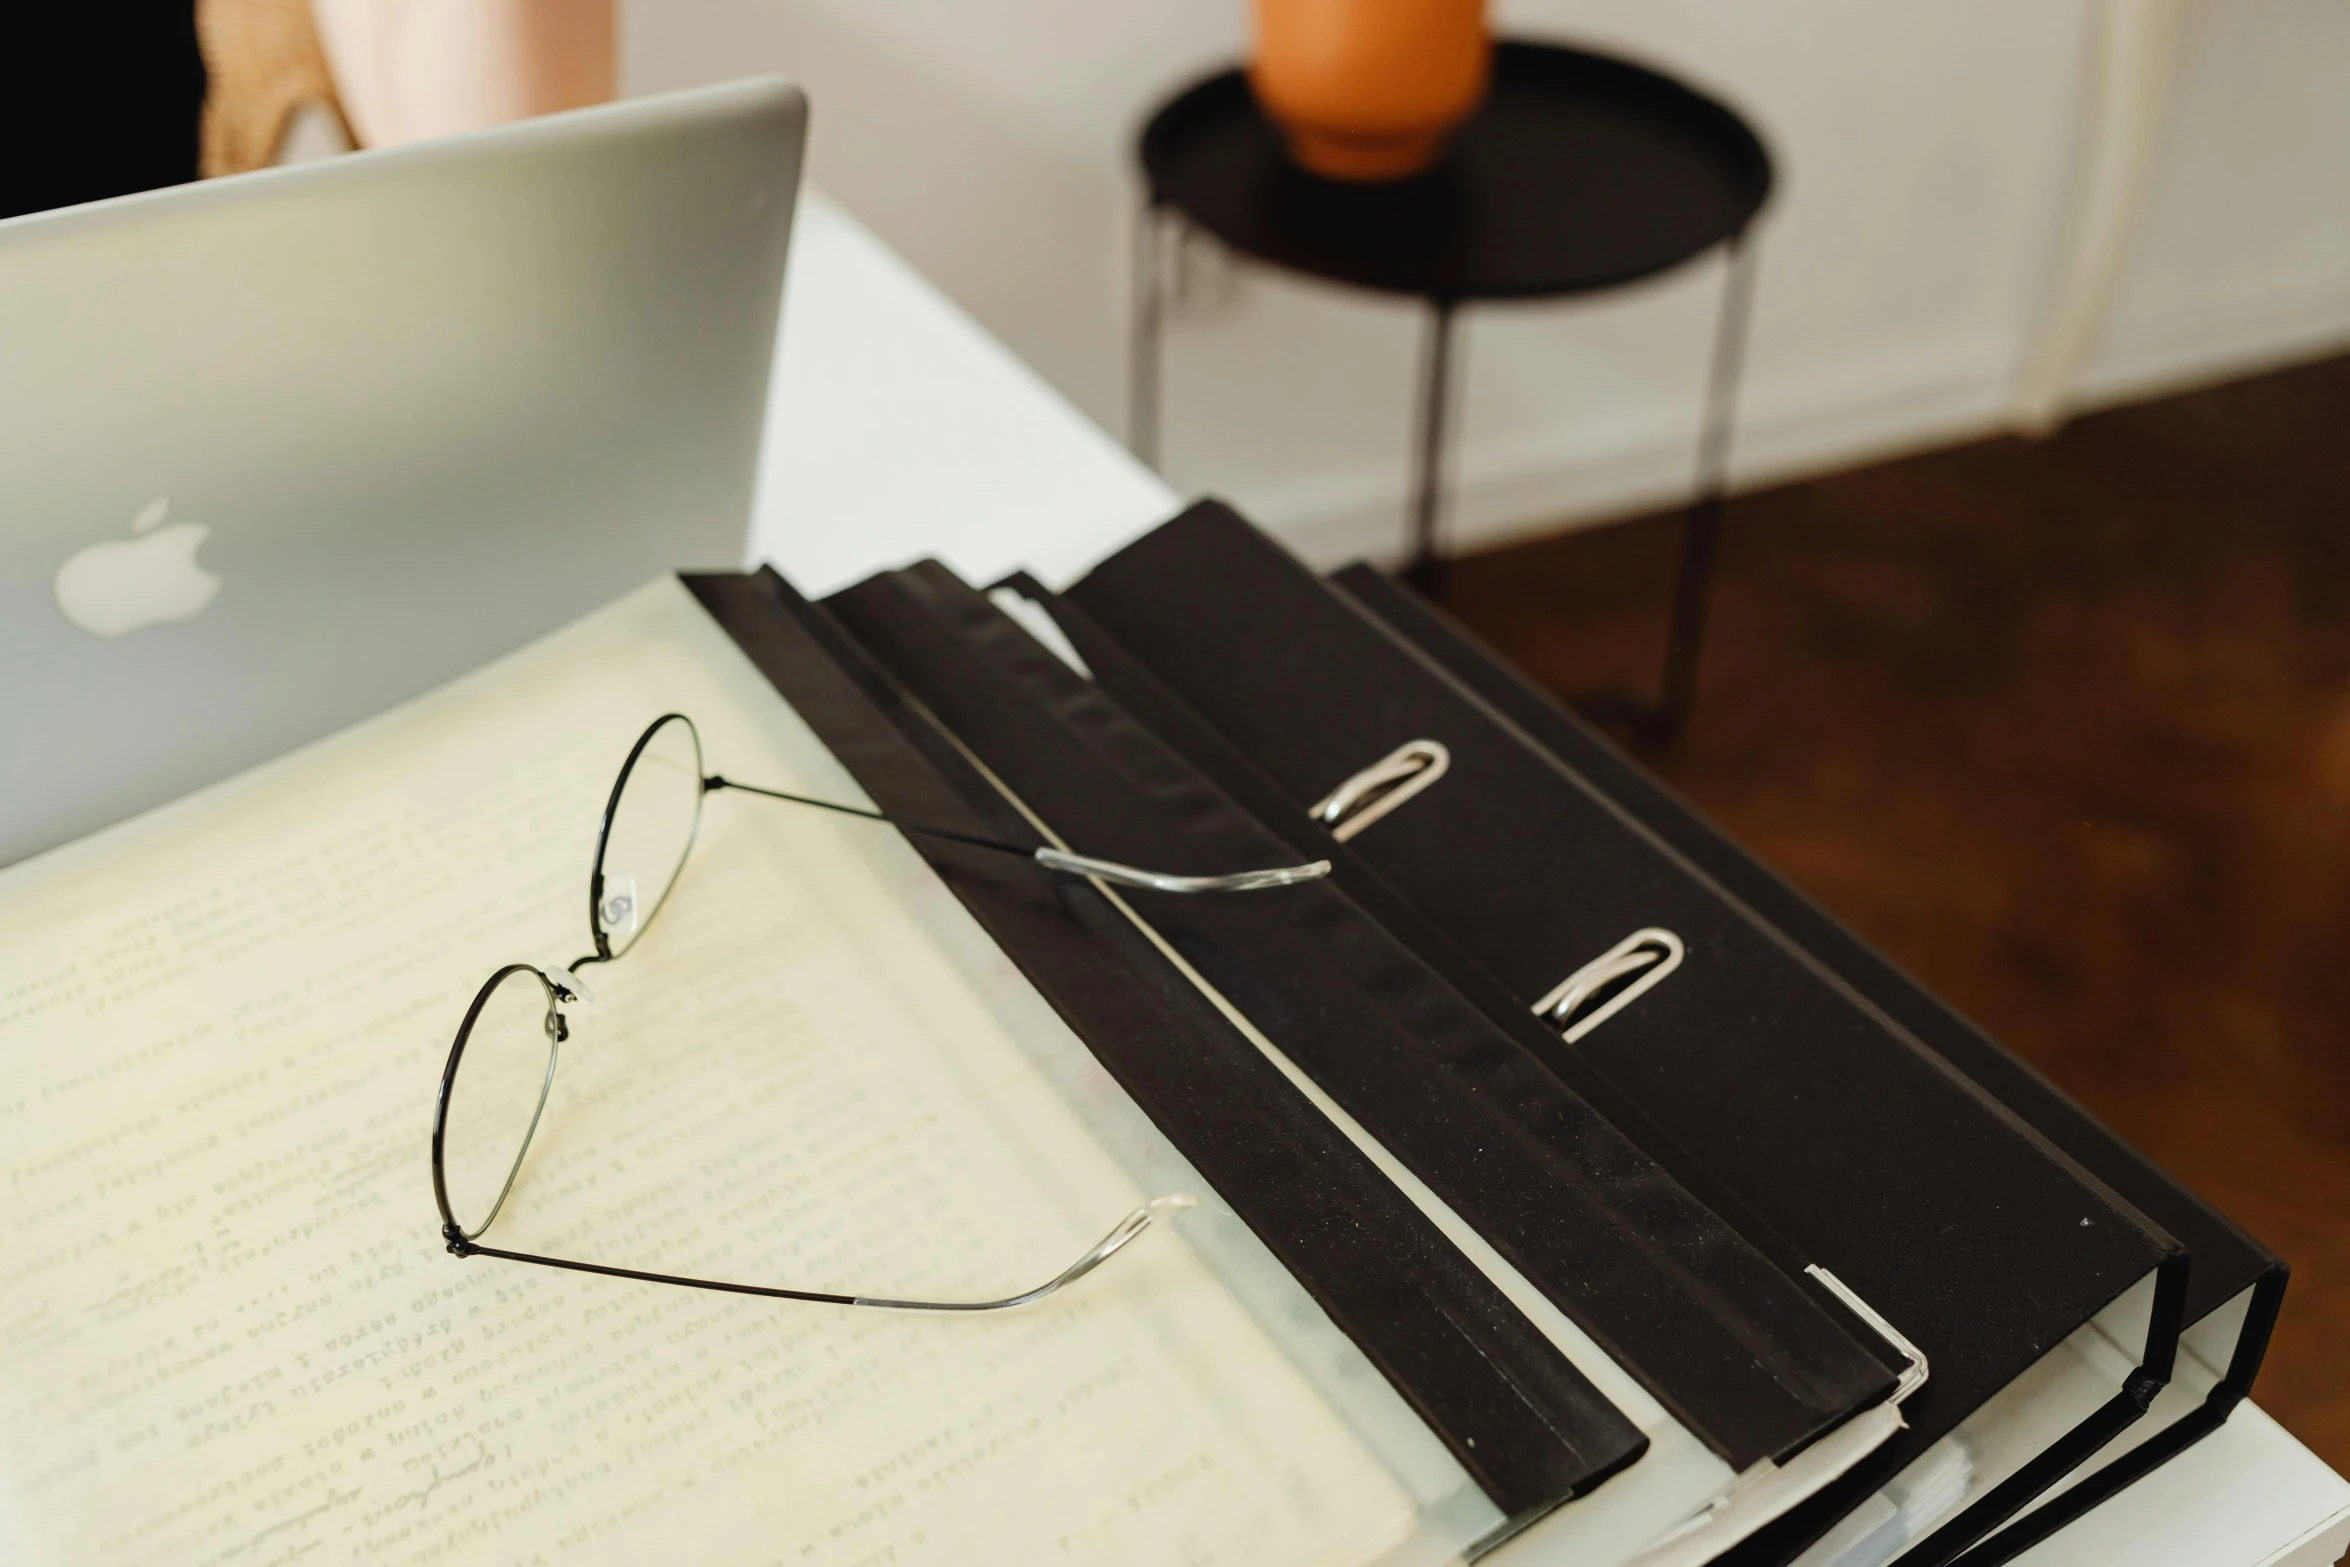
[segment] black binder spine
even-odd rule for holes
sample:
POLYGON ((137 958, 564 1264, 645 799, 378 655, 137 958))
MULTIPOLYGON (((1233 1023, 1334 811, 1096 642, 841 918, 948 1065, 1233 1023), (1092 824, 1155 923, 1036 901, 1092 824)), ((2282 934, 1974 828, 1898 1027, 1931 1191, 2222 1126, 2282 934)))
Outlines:
POLYGON ((2114 1497, 2223 1426, 2231 1410, 2247 1396, 2264 1355, 2282 1300, 2289 1270, 2279 1261, 2255 1283, 2246 1318, 2225 1376, 2196 1408, 2133 1449, 2082 1478, 2076 1485, 1950 1559, 1950 1567, 1999 1567, 2114 1497))
MULTIPOLYGON (((1022 574, 1007 584, 1044 605, 1106 686, 1204 763, 1224 787, 1238 791, 1265 819, 1297 822, 1291 841, 1297 852, 1328 855, 1340 864, 1340 879, 1374 914, 1495 1015, 1527 1016, 1438 929, 1355 864, 1351 852, 1290 810, 1284 814, 1278 791, 1078 607, 1022 574)), ((2029 1537, 2016 1530, 1991 1531, 2093 1455, 2141 1416, 2164 1381, 2141 1370, 2106 1405, 2060 1442, 1916 1547, 1920 1564, 1944 1561, 1982 1567, 2005 1561, 2094 1502, 2072 1498, 2108 1483, 2103 1471, 2028 1517, 2029 1537)), ((1640 1110, 1588 1075, 1554 1037, 1533 1044, 1545 1062, 1571 1080, 1620 1125, 1662 1139, 1640 1110)), ((1768 1237, 1776 1255, 1787 1249, 1765 1220, 1749 1211, 1736 1193, 1703 1181, 1702 1172, 1687 1172, 1681 1177, 1750 1237, 1768 1237)), ((2187 1271, 2175 1266, 2161 1276, 2167 1295, 2156 1315, 2174 1320, 2187 1271)), ((1838 1488, 1855 1500, 1887 1476, 1871 1465, 1864 1480, 1838 1488)), ((1766 1545, 1754 1555, 1764 1561, 1794 1549, 1766 1545)))
MULTIPOLYGON (((949 886, 1165 1134, 1410 1403, 1503 1513, 1518 1524, 1598 1485, 1645 1452, 1647 1441, 1398 1191, 1089 886, 1018 861, 928 839, 911 839, 949 886)), ((695 575, 686 586, 884 810, 1007 841, 1034 841, 1030 828, 916 715, 838 625, 770 571, 751 576, 695 575)))
MULTIPOLYGON (((1046 608, 1104 688, 1153 731, 1163 736, 1260 821, 1277 830, 1299 858, 1326 857, 1334 863, 1333 882, 1511 1037, 1643 1148, 1661 1146, 1666 1137, 1637 1106, 1574 1058, 1548 1026, 1509 998, 1469 952, 1366 869, 1348 847, 1286 805, 1279 789, 1074 604, 1022 572, 1002 584, 1046 608)), ((1757 1246, 1788 1277, 1802 1280, 1812 1259, 1791 1245, 1736 1192, 1695 1169, 1675 1173, 1697 1200, 1722 1216, 1739 1235, 1757 1246)), ((1821 1288, 1815 1297, 1842 1310, 1831 1293, 1821 1288)), ((1897 1372, 1900 1364, 1888 1355, 1883 1362, 1897 1372)))
MULTIPOLYGON (((1736 1468, 1785 1454, 1892 1390, 1885 1361, 1729 1227, 1693 1201, 1613 1127, 1499 1037, 1491 1024, 1328 883, 1309 883, 1268 899, 1206 899, 1133 894, 1152 923, 1324 1088, 1736 1468)), ((855 635, 1027 803, 1088 851, 1195 872, 1292 859, 1284 845, 1094 685, 1062 666, 984 598, 940 568, 926 565, 871 580, 828 601, 855 635)))
POLYGON ((1917 1338, 1934 1360, 1935 1380, 1909 1408, 1912 1429, 1823 1495, 1731 1553, 1742 1564, 1790 1558, 1847 1508, 2149 1272, 2156 1276, 2154 1311, 2136 1375, 2088 1422, 1910 1554, 1922 1564, 1944 1562, 1977 1541, 2137 1417, 2170 1370, 2184 1294, 2185 1251, 2095 1173, 1769 922, 1604 791, 1543 751, 1477 693, 1331 589, 1225 508, 1205 503, 1098 566, 1068 595, 1282 785, 1296 811, 1405 738, 1447 745, 1458 784, 1439 785, 1424 801, 1449 793, 1450 818, 1418 801, 1366 835, 1365 851, 1377 873, 1469 942, 1521 1005, 1636 925, 1674 924, 1708 955, 1579 1048, 1674 1129, 1680 1157, 1715 1167, 1917 1338), (1962 1291, 1966 1280, 2012 1280, 1971 1310, 1962 1291), (1485 839, 1464 861, 1456 823, 1474 817, 1485 839))

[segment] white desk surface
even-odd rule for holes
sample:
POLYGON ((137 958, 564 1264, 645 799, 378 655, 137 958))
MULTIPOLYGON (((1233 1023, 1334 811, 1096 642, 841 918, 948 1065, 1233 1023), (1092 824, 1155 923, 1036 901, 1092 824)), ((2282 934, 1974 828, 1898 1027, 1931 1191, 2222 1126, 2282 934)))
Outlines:
POLYGON ((753 534, 753 558, 774 563, 806 594, 822 595, 880 569, 933 555, 977 585, 1024 566, 1055 587, 1179 510, 1179 497, 901 259, 818 193, 803 197, 793 237, 753 534))
MULTIPOLYGON (((933 555, 976 584, 1023 565, 1057 586, 1179 509, 1180 498, 867 231, 818 194, 803 199, 787 277, 784 317, 753 538, 753 559, 773 562, 805 592, 821 595, 882 568, 933 555)), ((2124 1496, 2019 1559, 2023 1567, 2330 1567, 2350 1545, 2350 1487, 2258 1408, 2244 1405, 2225 1427, 2124 1496)))

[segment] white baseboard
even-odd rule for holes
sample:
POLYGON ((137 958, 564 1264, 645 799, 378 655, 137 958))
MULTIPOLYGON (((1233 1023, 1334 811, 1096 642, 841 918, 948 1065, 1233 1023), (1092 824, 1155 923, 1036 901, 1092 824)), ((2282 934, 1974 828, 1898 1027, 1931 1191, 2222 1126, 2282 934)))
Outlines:
POLYGON ((2163 311, 2116 319, 2079 379, 2071 402, 2080 411, 2134 401, 2249 375, 2350 348, 2350 273, 2331 270, 2272 280, 2257 288, 2241 287, 2177 304, 2163 311))
MULTIPOLYGON (((1983 340, 1909 352, 1828 374, 1748 384, 1742 400, 1732 460, 1733 488, 1750 489, 1995 433, 2009 424, 2021 344, 1983 340)), ((1445 547, 1456 552, 1491 547, 1677 504, 1692 482, 1696 411, 1693 406, 1651 405, 1537 432, 1481 441, 1474 433, 1474 408, 1465 411, 1468 428, 1453 453, 1446 508, 1445 547)), ((2205 298, 2167 312, 2116 321, 2069 401, 2083 411, 2225 380, 2350 347, 2350 272, 2205 298)), ((1390 564, 1405 552, 1407 470, 1401 452, 1388 462, 1321 474, 1234 497, 1238 504, 1318 566, 1364 557, 1390 564)))
MULTIPOLYGON (((1733 487, 1749 488, 1978 435, 1997 426, 2006 409, 2013 350, 2006 343, 1981 343, 1897 357, 1828 375, 1748 385, 1742 398, 1732 460, 1733 487)), ((1696 407, 1652 405, 1534 433, 1479 441, 1472 428, 1453 452, 1444 533, 1448 551, 1478 549, 1675 504, 1688 495, 1693 480, 1696 407)), ((1238 495, 1235 501, 1313 563, 1328 565, 1360 557, 1393 562, 1405 548, 1407 470, 1401 453, 1394 460, 1238 495)))

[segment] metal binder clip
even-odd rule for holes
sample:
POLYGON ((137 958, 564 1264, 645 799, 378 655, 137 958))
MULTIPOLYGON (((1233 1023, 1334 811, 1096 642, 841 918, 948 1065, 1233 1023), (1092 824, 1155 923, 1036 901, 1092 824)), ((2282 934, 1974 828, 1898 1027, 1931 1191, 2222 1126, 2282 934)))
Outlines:
POLYGON ((1298 865, 1210 875, 1186 875, 1158 872, 1047 847, 1033 850, 1033 860, 1046 868, 1121 885, 1174 893, 1238 892, 1286 886, 1327 876, 1333 866, 1325 859, 1298 865))
POLYGON ((1906 1358, 1908 1364, 1899 1377, 1889 1402, 1898 1406, 1927 1382, 1930 1372, 1927 1357, 1886 1319, 1826 1268, 1812 1263, 1805 1270, 1906 1358))
POLYGON ((1407 742, 1384 758, 1351 776, 1309 810, 1310 816, 1331 828, 1333 837, 1344 843, 1437 781, 1449 767, 1449 751, 1442 743, 1427 738, 1407 742))
POLYGON ((1580 1039, 1680 966, 1686 952, 1678 935, 1658 926, 1637 931, 1572 973, 1534 1004, 1532 1012, 1558 1029, 1569 1044, 1580 1039), (1593 1007, 1611 984, 1633 975, 1632 982, 1593 1007))

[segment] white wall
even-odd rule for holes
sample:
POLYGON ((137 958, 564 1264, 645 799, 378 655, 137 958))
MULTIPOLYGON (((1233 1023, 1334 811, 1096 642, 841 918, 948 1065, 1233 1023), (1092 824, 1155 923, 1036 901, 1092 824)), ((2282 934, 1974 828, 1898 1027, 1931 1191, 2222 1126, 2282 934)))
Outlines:
MULTIPOLYGON (((1748 483, 1977 433, 2000 424, 2043 307, 2071 182, 2094 0, 1496 0, 1503 28, 1587 40, 1662 63, 1748 111, 1778 153, 1783 183, 1769 216, 1736 467, 1748 483)), ((815 102, 813 175, 1099 421, 1121 428, 1134 127, 1166 90, 1243 50, 1246 12, 1236 0, 632 0, 624 7, 623 84, 636 93, 770 69, 805 81, 815 102)), ((2350 9, 2336 0, 2198 0, 2187 17, 2177 91, 2133 256, 2081 385, 2085 399, 2112 399, 2350 341, 2350 9)), ((1383 546, 1398 536, 1418 318, 1410 307, 1242 267, 1198 295, 1169 330, 1164 465, 1178 486, 1227 494, 1325 560, 1383 546)), ((1457 537, 1487 540, 1657 503, 1684 485, 1720 268, 1705 262, 1649 285, 1581 304, 1482 308, 1469 321, 1455 494, 1457 537)))

